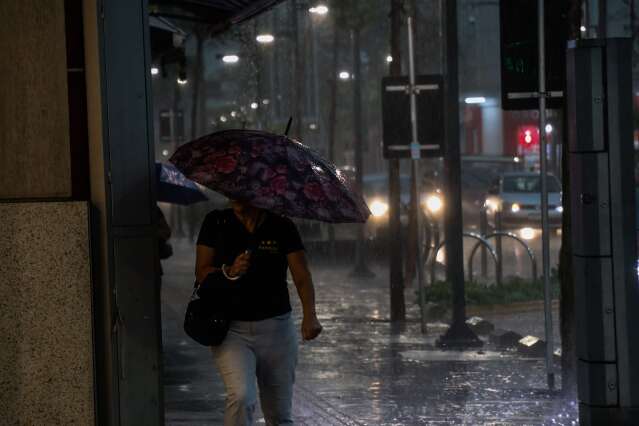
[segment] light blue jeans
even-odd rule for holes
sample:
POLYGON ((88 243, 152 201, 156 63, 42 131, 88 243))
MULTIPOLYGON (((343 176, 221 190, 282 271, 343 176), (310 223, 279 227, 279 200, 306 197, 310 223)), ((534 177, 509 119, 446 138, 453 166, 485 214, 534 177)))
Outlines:
POLYGON ((259 390, 261 408, 268 426, 285 425, 292 425, 292 401, 298 346, 294 323, 289 312, 283 315, 260 321, 232 321, 227 336, 221 345, 212 348, 215 363, 224 383, 227 392, 224 419, 224 426, 253 426, 257 397, 257 386, 259 390))

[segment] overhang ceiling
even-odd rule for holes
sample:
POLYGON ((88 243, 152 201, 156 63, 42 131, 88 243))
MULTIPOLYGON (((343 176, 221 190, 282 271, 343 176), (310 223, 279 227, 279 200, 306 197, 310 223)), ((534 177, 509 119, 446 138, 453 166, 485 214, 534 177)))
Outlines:
POLYGON ((253 17, 283 0, 149 0, 149 8, 151 16, 156 16, 172 20, 177 24, 181 21, 197 22, 206 24, 210 29, 212 35, 223 31, 233 25, 253 17))

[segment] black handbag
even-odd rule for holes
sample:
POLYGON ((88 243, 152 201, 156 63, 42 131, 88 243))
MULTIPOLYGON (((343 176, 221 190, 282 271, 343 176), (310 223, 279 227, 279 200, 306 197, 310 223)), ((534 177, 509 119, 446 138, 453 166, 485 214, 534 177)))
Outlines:
POLYGON ((164 241, 160 240, 158 250, 159 254, 159 258, 162 260, 166 259, 172 256, 173 254, 173 249, 171 244, 164 241))
POLYGON ((200 344, 206 346, 217 346, 221 344, 225 338, 229 329, 230 321, 226 312, 221 306, 224 294, 223 285, 219 287, 210 282, 214 277, 210 275, 201 285, 196 285, 189 302, 186 311, 184 323, 184 329, 187 335, 200 344), (199 292, 203 284, 207 287, 202 298, 199 292), (216 303, 212 303, 211 298, 215 296, 215 292, 219 297, 216 303))

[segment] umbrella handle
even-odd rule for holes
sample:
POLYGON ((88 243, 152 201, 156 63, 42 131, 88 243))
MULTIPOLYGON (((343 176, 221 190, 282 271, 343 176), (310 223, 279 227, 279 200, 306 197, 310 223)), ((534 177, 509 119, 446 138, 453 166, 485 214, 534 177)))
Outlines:
POLYGON ((284 133, 285 136, 288 136, 289 131, 294 117, 290 116, 287 124, 286 129, 284 133))

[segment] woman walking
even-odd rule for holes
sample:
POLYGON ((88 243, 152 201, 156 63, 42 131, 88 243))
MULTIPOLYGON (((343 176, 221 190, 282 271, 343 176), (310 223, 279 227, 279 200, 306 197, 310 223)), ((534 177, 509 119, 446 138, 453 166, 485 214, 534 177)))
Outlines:
POLYGON ((231 201, 231 209, 213 211, 206 216, 197 241, 196 276, 199 283, 204 282, 209 274, 221 274, 229 285, 228 300, 223 301, 231 321, 228 334, 222 343, 212 349, 216 366, 224 382, 227 394, 224 421, 225 426, 253 425, 258 393, 267 426, 292 424, 292 401, 297 355, 297 337, 291 315, 291 308, 287 284, 287 270, 289 268, 302 305, 303 317, 300 331, 304 340, 312 340, 323 331, 316 314, 314 289, 302 242, 296 227, 290 219, 252 206, 242 201, 231 201))

